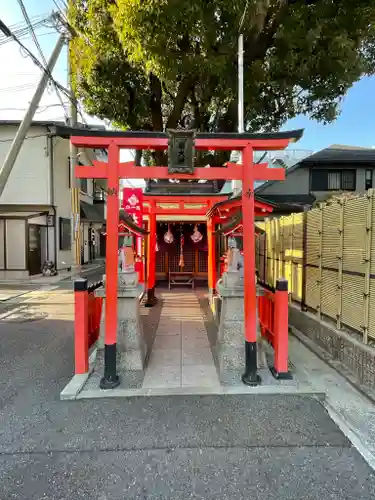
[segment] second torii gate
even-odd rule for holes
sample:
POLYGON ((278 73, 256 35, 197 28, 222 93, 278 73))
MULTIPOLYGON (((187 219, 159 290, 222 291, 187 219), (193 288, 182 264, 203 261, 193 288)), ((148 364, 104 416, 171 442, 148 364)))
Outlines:
MULTIPOLYGON (((303 130, 264 134, 196 134, 194 145, 196 150, 233 150, 242 152, 242 164, 227 163, 224 167, 196 168, 158 166, 148 167, 136 166, 134 162, 120 163, 120 149, 167 150, 170 145, 170 135, 166 133, 101 131, 78 129, 65 129, 62 134, 71 136, 71 143, 78 147, 108 149, 108 162, 95 161, 93 166, 75 166, 76 178, 94 178, 107 179, 107 228, 106 275, 105 348, 105 372, 100 384, 101 388, 110 389, 119 385, 116 363, 117 302, 117 283, 118 275, 117 258, 119 211, 119 179, 135 179, 242 180, 243 237, 244 255, 244 312, 245 350, 246 354, 245 369, 242 379, 245 384, 254 385, 259 383, 257 368, 255 262, 254 209, 254 181, 259 180, 282 180, 286 177, 284 168, 269 168, 266 163, 254 164, 253 151, 281 150, 286 148, 290 142, 298 140, 302 136, 303 130)), ((177 158, 182 154, 193 156, 193 150, 189 152, 179 138, 177 158)))

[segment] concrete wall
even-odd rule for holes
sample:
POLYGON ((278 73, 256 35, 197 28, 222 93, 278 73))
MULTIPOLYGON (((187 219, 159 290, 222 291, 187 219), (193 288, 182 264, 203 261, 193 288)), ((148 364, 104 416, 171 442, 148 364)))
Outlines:
MULTIPOLYGON (((28 134, 29 138, 25 140, 9 178, 3 193, 0 198, 0 204, 6 204, 21 205, 34 204, 45 205, 50 203, 49 182, 50 184, 49 168, 47 128, 43 127, 32 127, 28 134)), ((4 160, 11 145, 9 139, 12 140, 17 129, 17 126, 2 126, 0 129, 0 165, 4 160)))
POLYGON ((292 305, 289 308, 289 322, 291 326, 295 328, 332 358, 335 363, 339 362, 340 366, 335 366, 342 372, 350 379, 352 374, 355 382, 359 383, 363 390, 369 389, 371 391, 375 390, 375 350, 359 341, 348 333, 336 329, 329 324, 323 321, 319 321, 313 314, 306 312, 302 312, 298 306, 292 305), (345 373, 345 370, 349 372, 349 374, 345 373))

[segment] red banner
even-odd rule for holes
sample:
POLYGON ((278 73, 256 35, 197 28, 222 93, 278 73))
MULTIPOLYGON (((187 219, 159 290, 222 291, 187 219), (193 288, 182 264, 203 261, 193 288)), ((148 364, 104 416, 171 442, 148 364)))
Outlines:
POLYGON ((143 192, 142 188, 123 188, 123 193, 122 208, 130 215, 131 215, 135 222, 139 227, 143 227, 143 192))

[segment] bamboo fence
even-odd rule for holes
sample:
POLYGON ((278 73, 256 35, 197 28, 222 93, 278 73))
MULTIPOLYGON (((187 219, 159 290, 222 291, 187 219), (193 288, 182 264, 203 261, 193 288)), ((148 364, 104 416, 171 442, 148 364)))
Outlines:
POLYGON ((369 190, 365 195, 339 198, 305 212, 279 218, 266 219, 264 223, 257 223, 267 232, 257 238, 257 267, 260 280, 271 286, 275 286, 277 278, 283 277, 288 280, 291 300, 300 303, 302 308, 315 312, 320 319, 327 318, 333 320, 337 329, 348 328, 360 334, 364 343, 368 343, 369 339, 375 339, 375 213, 374 190, 369 190))

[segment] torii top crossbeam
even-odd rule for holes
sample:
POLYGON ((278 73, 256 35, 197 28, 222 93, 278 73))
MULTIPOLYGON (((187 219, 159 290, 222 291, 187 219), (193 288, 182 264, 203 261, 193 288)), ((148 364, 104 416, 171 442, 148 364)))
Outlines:
MULTIPOLYGON (((242 164, 227 163, 224 167, 192 168, 186 173, 185 166, 171 169, 167 166, 145 167, 136 166, 134 162, 120 163, 120 149, 138 149, 164 150, 168 148, 170 135, 166 133, 144 132, 124 132, 61 128, 57 127, 56 134, 68 138, 76 147, 101 148, 108 148, 108 162, 94 162, 94 166, 76 166, 75 173, 77 178, 107 178, 107 210, 106 301, 105 347, 106 366, 104 378, 109 384, 111 380, 117 381, 116 366, 117 302, 117 258, 119 207, 119 179, 205 179, 242 180, 243 237, 244 257, 244 321, 246 356, 246 371, 243 380, 257 380, 256 314, 255 265, 254 206, 254 180, 284 180, 286 171, 282 168, 268 168, 267 163, 255 164, 253 158, 253 151, 281 150, 286 148, 290 142, 294 142, 302 136, 303 130, 263 134, 207 134, 197 133, 194 138, 194 147, 198 150, 236 150, 242 152, 242 164)), ((151 218, 149 227, 150 235, 149 248, 155 248, 156 238, 156 218, 151 218)))

